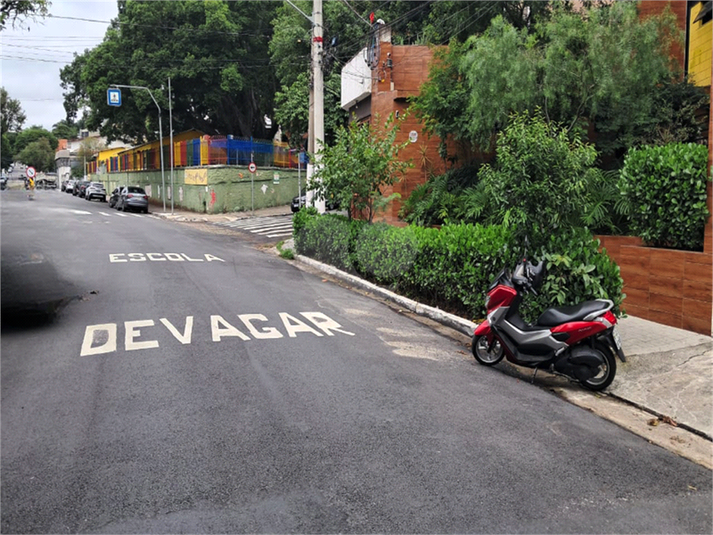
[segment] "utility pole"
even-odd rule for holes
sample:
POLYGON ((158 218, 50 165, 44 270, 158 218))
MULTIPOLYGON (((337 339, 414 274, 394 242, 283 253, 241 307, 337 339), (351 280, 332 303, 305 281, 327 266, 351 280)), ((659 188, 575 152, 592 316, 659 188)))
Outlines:
POLYGON ((168 81, 169 114, 169 124, 170 150, 169 154, 170 160, 170 170, 171 192, 171 213, 174 214, 174 199, 175 195, 174 178, 174 150, 173 137, 172 114, 172 104, 171 81, 169 76, 168 81))
MULTIPOLYGON (((310 114, 310 151, 314 156, 314 161, 308 162, 307 179, 309 181, 318 167, 320 158, 317 154, 324 144, 324 84, 322 67, 323 53, 323 0, 313 0, 313 11, 312 22, 313 26, 312 49, 312 80, 310 114)), ((308 205, 314 203, 320 213, 324 213, 326 201, 314 199, 314 191, 309 190, 306 199, 308 205)))

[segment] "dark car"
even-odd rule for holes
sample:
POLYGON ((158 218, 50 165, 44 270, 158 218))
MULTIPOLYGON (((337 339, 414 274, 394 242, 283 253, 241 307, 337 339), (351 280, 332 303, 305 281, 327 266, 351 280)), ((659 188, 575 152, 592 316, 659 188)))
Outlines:
POLYGON ((123 187, 117 187, 112 191, 110 196, 108 202, 109 207, 115 207, 117 204, 121 194, 121 189, 122 191, 123 187))
POLYGON ((107 198, 106 192, 105 188, 103 184, 98 182, 91 182, 87 187, 84 195, 86 200, 90 201, 93 199, 98 199, 102 202, 106 202, 107 198))
POLYGON ((119 210, 125 211, 130 210, 136 210, 144 213, 148 213, 148 196, 143 188, 136 186, 130 186, 121 188, 121 192, 115 206, 119 210))
POLYGON ((82 180, 76 182, 72 193, 75 196, 84 197, 85 191, 90 182, 88 181, 82 180))
MULTIPOLYGON (((306 206, 306 195, 304 192, 301 196, 296 196, 292 199, 291 206, 291 211, 294 213, 300 210, 300 208, 306 206)), ((326 209, 330 211, 334 210, 338 210, 340 206, 336 200, 332 199, 328 199, 326 202, 326 209)))
POLYGON ((0 179, 0 189, 5 190, 7 185, 8 178, 6 176, 2 176, 0 179))

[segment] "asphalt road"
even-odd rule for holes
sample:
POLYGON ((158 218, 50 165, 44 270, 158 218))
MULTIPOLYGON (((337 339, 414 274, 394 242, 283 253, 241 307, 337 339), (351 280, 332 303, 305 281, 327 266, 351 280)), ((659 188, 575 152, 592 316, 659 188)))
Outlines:
POLYGON ((21 191, 3 191, 0 197, 2 250, 1 516, 3 533, 220 533, 337 533, 711 533, 711 472, 525 382, 477 365, 464 347, 380 303, 296 268, 290 263, 249 246, 240 235, 208 233, 147 215, 119 215, 104 204, 90 203, 57 191, 38 192, 36 201, 28 202, 21 191))

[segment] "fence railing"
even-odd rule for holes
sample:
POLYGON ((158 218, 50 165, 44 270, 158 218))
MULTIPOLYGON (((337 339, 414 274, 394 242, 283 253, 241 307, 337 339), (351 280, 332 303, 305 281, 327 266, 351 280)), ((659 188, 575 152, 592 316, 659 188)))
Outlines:
MULTIPOLYGON (((257 140, 250 138, 235 138, 231 136, 207 136, 174 143, 174 168, 214 165, 237 165, 246 166, 252 162, 261 167, 297 168, 300 152, 294 149, 290 149, 287 143, 257 140)), ((149 170, 161 170, 159 148, 143 150, 136 149, 117 156, 87 163, 87 173, 96 173, 98 169, 102 172, 115 172, 149 170)), ((164 169, 170 168, 170 154, 168 146, 164 146, 164 169)))

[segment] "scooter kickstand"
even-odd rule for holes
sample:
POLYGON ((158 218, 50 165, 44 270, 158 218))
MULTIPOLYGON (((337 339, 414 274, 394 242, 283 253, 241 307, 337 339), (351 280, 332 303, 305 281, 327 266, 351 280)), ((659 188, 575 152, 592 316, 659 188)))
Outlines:
POLYGON ((531 384, 534 384, 535 379, 537 374, 537 372, 539 368, 535 367, 534 370, 534 372, 531 380, 531 384))

